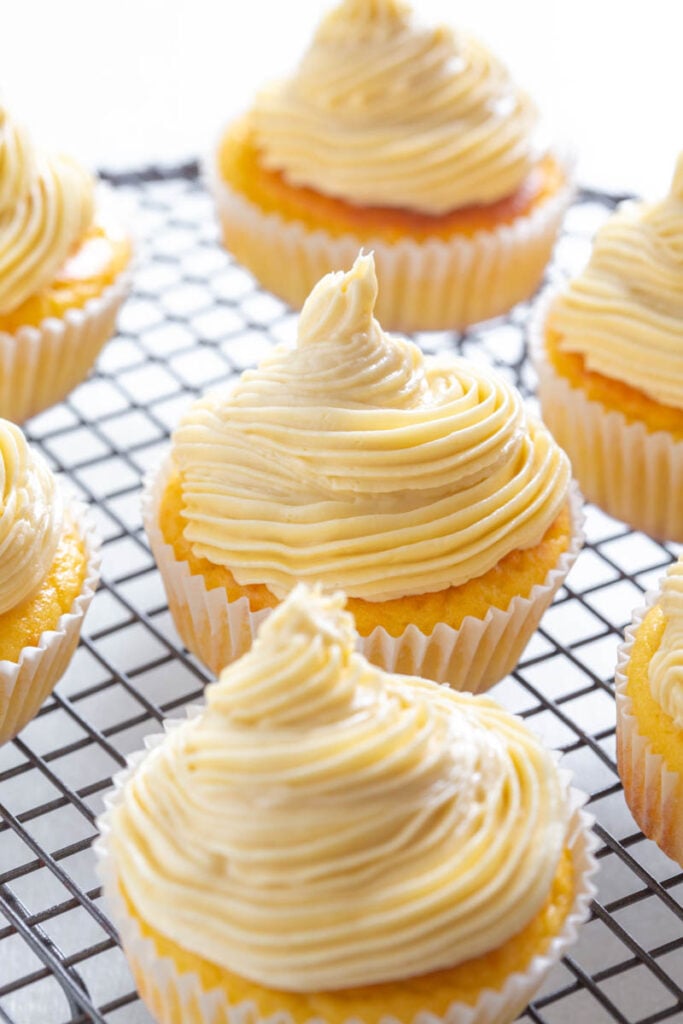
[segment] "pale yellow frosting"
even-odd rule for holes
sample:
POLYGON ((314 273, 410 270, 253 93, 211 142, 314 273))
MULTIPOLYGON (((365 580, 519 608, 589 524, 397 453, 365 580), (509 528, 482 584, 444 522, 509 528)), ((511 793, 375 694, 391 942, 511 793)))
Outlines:
POLYGON ((663 581, 660 605, 666 621, 665 629, 658 650, 651 660, 649 671, 649 683, 652 695, 662 709, 674 722, 677 727, 683 730, 683 558, 670 567, 663 581))
POLYGON ((52 281, 74 247, 85 234, 92 222, 94 213, 94 181, 86 171, 66 157, 43 153, 32 146, 25 132, 16 126, 0 103, 0 315, 10 312, 52 281))
POLYGON ((489 699, 455 692, 422 679, 386 674, 354 651, 355 630, 341 594, 329 598, 300 586, 265 622, 250 653, 224 671, 206 693, 207 705, 198 716, 173 730, 143 760, 125 786, 112 821, 112 848, 118 877, 139 914, 179 946, 268 987, 300 992, 329 990, 401 979, 452 966, 504 945, 534 917, 546 899, 568 834, 568 800, 552 758, 523 723, 489 699))
POLYGON ((232 390, 215 392, 194 403, 174 435, 173 458, 181 474, 186 536, 197 556, 228 567, 240 584, 263 583, 282 598, 298 581, 316 581, 372 601, 440 590, 484 574, 510 551, 537 545, 567 499, 570 473, 569 461, 540 422, 526 415, 519 393, 491 369, 455 358, 443 363, 426 359, 416 344, 386 335, 372 315, 378 288, 372 256, 360 256, 350 272, 329 274, 317 284, 301 312, 297 348, 276 347, 255 370, 245 372, 232 390))
POLYGON ((548 326, 561 334, 560 347, 563 351, 580 353, 589 369, 634 387, 659 402, 683 410, 683 153, 678 162, 670 192, 662 201, 655 203, 624 203, 597 233, 591 258, 583 273, 574 279, 554 303, 549 313, 548 326))
POLYGON ((418 23, 407 5, 390 0, 346 0, 323 21, 293 77, 262 90, 249 117, 265 167, 281 171, 289 182, 358 204, 398 207, 435 215, 473 204, 491 203, 516 193, 538 157, 535 141, 536 111, 528 96, 515 86, 505 68, 480 42, 442 26, 431 28, 418 23))
POLYGON ((52 473, 41 455, 30 447, 19 427, 4 419, 0 420, 0 615, 16 606, 41 585, 52 564, 62 531, 63 519, 63 505, 60 492, 52 473))

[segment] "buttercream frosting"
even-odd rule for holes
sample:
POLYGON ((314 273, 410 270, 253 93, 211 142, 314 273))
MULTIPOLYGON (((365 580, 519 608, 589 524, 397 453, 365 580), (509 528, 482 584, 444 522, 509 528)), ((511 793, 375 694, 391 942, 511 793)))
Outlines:
POLYGON ((590 261, 582 273, 568 284, 549 311, 548 326, 560 335, 558 344, 561 350, 581 354, 588 368, 639 390, 660 403, 683 410, 683 159, 680 155, 669 194, 657 203, 625 202, 597 233, 590 261))
POLYGON ((329 274, 315 286, 300 316, 297 347, 278 346, 232 388, 208 394, 193 405, 173 436, 173 459, 181 475, 186 534, 195 555, 228 567, 240 584, 263 583, 281 598, 299 581, 316 581, 372 601, 440 590, 482 575, 510 551, 538 544, 566 501, 570 479, 569 461, 542 423, 527 415, 518 392, 490 368, 454 358, 443 363, 425 358, 415 343, 387 336, 373 316, 378 285, 372 255, 361 255, 350 272, 329 274))
POLYGON ((94 220, 94 183, 91 175, 67 157, 45 153, 33 147, 25 131, 15 124, 0 103, 0 315, 9 313, 52 281, 77 243, 81 240, 94 220))
POLYGON ((539 155, 535 135, 537 116, 530 98, 513 83, 505 67, 479 41, 445 27, 427 27, 418 23, 407 5, 390 0, 346 0, 324 19, 293 77, 262 90, 249 116, 264 167, 282 172, 287 181, 358 204, 400 207, 433 215, 474 204, 491 203, 514 194, 525 180, 539 155))
POLYGON ((458 693, 422 679, 386 674, 354 651, 355 630, 341 595, 328 597, 300 586, 263 624, 251 652, 222 672, 219 682, 208 687, 202 713, 170 731, 133 772, 112 815, 112 849, 118 877, 139 915, 180 946, 240 975, 273 988, 302 992, 328 990, 400 979, 451 966, 504 945, 534 917, 546 900, 568 833, 568 800, 552 758, 523 723, 488 698, 458 693))
POLYGON ((4 419, 0 420, 0 614, 14 608, 41 585, 52 564, 62 532, 63 520, 63 505, 60 493, 52 473, 41 455, 30 447, 19 427, 4 419))
POLYGON ((664 712, 671 718, 679 729, 683 730, 683 560, 679 560, 671 566, 662 584, 661 597, 659 603, 665 618, 665 627, 659 647, 651 660, 649 670, 649 682, 651 693, 664 712))

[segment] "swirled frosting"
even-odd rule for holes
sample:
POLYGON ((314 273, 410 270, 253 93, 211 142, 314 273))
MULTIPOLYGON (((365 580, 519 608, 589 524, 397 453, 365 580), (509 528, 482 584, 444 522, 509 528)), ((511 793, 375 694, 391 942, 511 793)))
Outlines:
POLYGON ((229 568, 239 583, 265 583, 278 598, 284 596, 299 581, 318 581, 356 597, 379 600, 440 590, 484 574, 511 550, 537 545, 565 502, 571 475, 568 460, 541 423, 526 416, 519 393, 491 369, 456 358, 445 364, 426 359, 415 344, 386 335, 372 315, 378 288, 372 256, 359 256, 351 272, 326 275, 313 290, 301 312, 297 347, 276 347, 255 370, 245 372, 232 390, 211 393, 193 405, 174 435, 173 458, 180 473, 186 521, 184 532, 196 555, 229 568))
POLYGON ((597 233, 591 258, 583 273, 573 280, 555 302, 549 313, 548 326, 560 334, 559 346, 563 351, 580 353, 589 369, 629 385, 664 404, 683 410, 683 159, 680 155, 669 195, 657 203, 625 202, 597 233))
POLYGON ((0 104, 0 315, 11 312, 52 280, 74 247, 84 235, 92 222, 94 213, 94 181, 86 171, 66 157, 44 153, 34 148, 25 132, 14 124, 0 104))
POLYGON ((63 508, 61 496, 52 473, 42 457, 29 447, 21 430, 7 420, 0 420, 0 615, 16 606, 33 592, 44 580, 53 561, 62 531, 63 519, 63 508))
POLYGON ((534 140, 537 116, 529 97, 514 85, 505 67, 478 41, 444 27, 428 28, 417 23, 407 6, 394 0, 346 0, 323 21, 293 77, 262 90, 249 117, 264 166, 281 172, 290 183, 363 205, 393 206, 435 215, 472 204, 491 203, 516 193, 539 155, 534 140))
POLYGON ((664 712, 673 719, 676 726, 683 731, 683 558, 670 567, 662 585, 661 597, 659 603, 665 618, 666 624, 659 648, 651 660, 649 671, 649 682, 651 693, 664 712))
POLYGON ((552 759, 524 724, 487 698, 460 694, 421 679, 384 673, 354 652, 354 621, 343 609, 344 599, 299 587, 266 621, 250 653, 224 671, 218 683, 207 688, 207 703, 200 715, 168 733, 128 780, 111 824, 117 875, 139 914, 183 948, 268 987, 302 992, 328 990, 401 979, 454 965, 503 945, 532 919, 546 900, 568 832, 568 801, 552 759))

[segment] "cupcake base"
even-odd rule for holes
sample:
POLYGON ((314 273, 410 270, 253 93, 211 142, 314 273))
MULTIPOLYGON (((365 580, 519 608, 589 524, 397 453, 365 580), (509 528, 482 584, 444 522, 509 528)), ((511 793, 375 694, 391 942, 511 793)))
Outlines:
POLYGON ((405 238, 391 243, 362 232, 335 235, 264 210, 226 183, 213 163, 207 179, 215 200, 224 245, 264 286, 298 310, 318 280, 327 273, 351 266, 362 248, 374 251, 380 288, 375 314, 386 329, 410 332, 422 330, 462 330, 470 324, 502 314, 535 292, 547 264, 563 217, 573 193, 571 160, 560 160, 565 184, 528 214, 493 230, 480 230, 470 237, 456 234, 446 240, 434 237, 420 242, 405 238))
POLYGON ((47 318, 37 327, 25 326, 12 333, 0 332, 0 416, 20 423, 59 402, 86 377, 105 343, 114 333, 117 314, 130 288, 131 275, 124 271, 102 294, 88 301, 84 307, 67 310, 62 318, 47 318))
MULTIPOLYGON (((632 666, 635 645, 647 645, 649 637, 642 640, 637 636, 644 624, 650 625, 651 612, 660 597, 657 593, 649 593, 645 607, 638 609, 619 649, 615 687, 617 706, 617 761, 627 803, 639 828, 669 856, 683 867, 683 772, 671 770, 661 750, 661 738, 649 735, 637 716, 629 689, 629 673, 647 671, 647 663, 656 648, 643 650, 643 665, 632 666)), ((678 740, 683 761, 683 734, 678 740)))
POLYGON ((0 745, 15 737, 35 715, 68 667, 78 644, 83 620, 96 590, 99 578, 100 543, 85 507, 74 503, 67 506, 67 515, 71 516, 83 541, 85 556, 85 572, 80 592, 69 610, 60 617, 54 629, 43 631, 36 646, 24 647, 17 661, 0 661, 0 745))
POLYGON ((533 361, 539 377, 538 392, 543 419, 557 441, 570 457, 574 474, 585 496, 609 514, 658 539, 683 542, 683 443, 664 431, 650 432, 642 422, 629 422, 623 413, 610 409, 591 399, 558 373, 548 359, 545 349, 545 324, 549 308, 556 294, 554 290, 541 297, 530 324, 530 338, 533 361))
MULTIPOLYGON (((542 583, 533 587, 528 597, 514 596, 505 611, 491 606, 483 618, 467 616, 457 630, 441 621, 428 634, 411 624, 398 636, 393 636, 380 624, 360 640, 360 650, 372 662, 388 671, 421 676, 474 693, 487 690, 515 668, 527 643, 577 557, 583 542, 582 498, 574 487, 570 495, 571 537, 569 546, 542 583)), ((231 601, 224 587, 208 588, 202 574, 193 573, 188 562, 178 560, 172 545, 164 538, 159 523, 159 509, 171 472, 168 460, 147 479, 143 496, 143 518, 149 542, 161 574, 174 622, 184 644, 216 674, 250 648, 259 625, 270 609, 253 610, 246 595, 231 601)))
MULTIPOLYGON (((121 892, 110 847, 111 816, 127 780, 146 753, 141 752, 129 760, 128 768, 114 778, 115 790, 106 800, 106 811, 99 823, 101 836, 95 848, 106 898, 141 995, 158 1024, 352 1024, 478 1024, 510 1024, 533 997, 549 971, 575 940, 578 926, 587 919, 594 888, 591 879, 597 866, 593 855, 597 842, 590 828, 592 819, 581 809, 586 797, 571 789, 569 795, 572 811, 567 842, 572 867, 573 893, 569 910, 542 952, 531 955, 523 970, 509 974, 497 988, 481 988, 470 1003, 450 1001, 439 992, 439 1009, 435 1011, 434 980, 442 974, 421 977, 407 983, 406 1007, 387 1009, 377 995, 390 986, 367 987, 358 1000, 353 999, 353 1011, 343 993, 338 1000, 332 992, 306 999, 245 983, 253 994, 231 1000, 216 976, 180 969, 173 956, 161 953, 153 937, 146 935, 139 919, 121 892)), ((148 751, 158 745, 164 737, 155 735, 146 741, 148 751)), ((166 729, 174 729, 179 723, 167 723, 166 729)))

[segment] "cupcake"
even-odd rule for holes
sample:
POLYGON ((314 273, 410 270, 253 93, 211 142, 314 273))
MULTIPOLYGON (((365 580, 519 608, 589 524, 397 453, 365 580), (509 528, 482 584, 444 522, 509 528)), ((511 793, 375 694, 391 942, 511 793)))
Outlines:
POLYGON ((114 331, 116 315, 128 289, 131 243, 101 199, 96 200, 94 179, 71 159, 39 151, 0 105, 0 416, 21 422, 64 398, 87 374, 102 347, 114 331))
POLYGON ((97 586, 99 565, 99 545, 83 507, 66 499, 44 459, 28 445, 20 428, 5 420, 0 420, 0 744, 12 738, 33 718, 66 669, 78 643, 82 622, 97 586))
POLYGON ((587 498, 631 526, 660 539, 683 540, 683 160, 680 156, 669 195, 658 203, 625 202, 597 233, 590 262, 581 274, 556 293, 547 294, 538 306, 531 330, 543 417, 558 441, 568 451, 578 481, 587 498))
POLYGON ((459 694, 422 679, 387 674, 354 652, 354 627, 341 594, 329 597, 300 585, 264 624, 251 651, 207 689, 207 705, 182 724, 177 722, 121 775, 100 826, 99 860, 107 898, 141 995, 158 1024, 195 1024, 239 1020, 326 1024, 431 1021, 502 1024, 515 1018, 586 919, 595 865, 587 819, 551 756, 525 725, 486 697, 459 694))
POLYGON ((618 768, 627 802, 638 825, 647 837, 654 841, 683 868, 683 558, 670 567, 662 583, 660 593, 649 595, 647 607, 637 611, 619 652, 619 661, 616 679, 618 768))
POLYGON ((297 347, 279 346, 231 388, 213 392, 195 402, 174 433, 170 456, 147 482, 143 513, 148 536, 163 578, 171 611, 184 643, 216 673, 248 648, 258 622, 299 582, 321 582, 327 589, 344 588, 357 622, 365 656, 388 669, 424 676, 476 691, 487 688, 514 668, 528 639, 571 566, 580 546, 580 498, 572 493, 569 461, 540 422, 527 415, 518 392, 492 370, 457 358, 444 362, 426 359, 416 344, 386 335, 373 315, 378 287, 372 255, 359 256, 350 272, 329 274, 315 287, 299 318, 297 347))
POLYGON ((263 89, 249 112, 223 133, 210 172, 224 244, 268 289, 299 309, 321 275, 350 264, 361 246, 374 248, 383 289, 378 314, 387 328, 404 330, 457 329, 502 313, 534 292, 540 281, 572 191, 569 164, 542 144, 535 105, 512 81, 504 65, 478 41, 444 26, 426 27, 398 0, 345 0, 323 20, 292 78, 263 89))

